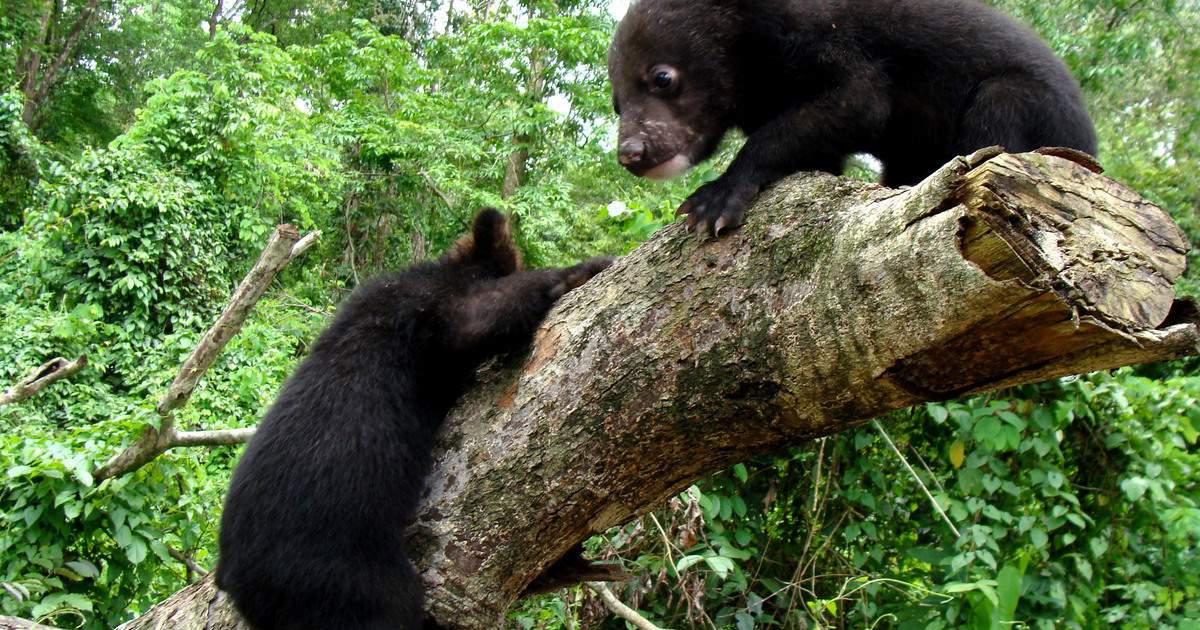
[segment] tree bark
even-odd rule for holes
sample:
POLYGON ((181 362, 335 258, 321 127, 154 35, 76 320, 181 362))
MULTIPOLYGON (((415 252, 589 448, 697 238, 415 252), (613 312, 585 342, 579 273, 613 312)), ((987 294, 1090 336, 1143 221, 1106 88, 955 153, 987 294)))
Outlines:
MULTIPOLYGON (((1065 159, 1035 154, 980 155, 957 159, 913 189, 900 191, 820 174, 800 174, 761 193, 740 230, 718 240, 698 241, 680 223, 668 227, 607 271, 564 298, 545 322, 529 353, 486 368, 449 419, 410 542, 428 588, 430 613, 447 629, 491 628, 529 584, 577 543, 656 508, 697 479, 761 453, 836 432, 913 404, 1076 373, 1196 354, 1200 342, 1195 302, 1174 297, 1171 284, 1182 271, 1187 243, 1169 216, 1127 188, 1065 159)), ((204 580, 126 627, 236 627, 225 600, 204 580)))
MULTIPOLYGON (((534 139, 532 134, 527 132, 515 132, 512 138, 513 150, 508 154, 501 189, 501 199, 507 199, 516 193, 518 189, 524 186, 527 178, 527 166, 530 154, 529 148, 534 139)), ((545 97, 545 74, 548 68, 545 51, 536 47, 530 60, 529 74, 526 78, 525 98, 531 103, 541 103, 545 97)))
POLYGON ((57 628, 48 626, 31 621, 9 616, 0 616, 0 630, 60 630, 57 628))
POLYGON ((57 357, 40 366, 31 374, 0 394, 0 406, 19 402, 29 398, 45 387, 59 380, 73 376, 88 365, 87 355, 81 355, 77 360, 69 361, 61 357, 57 357))
POLYGON ((72 66, 78 53, 78 45, 101 0, 90 0, 82 7, 71 29, 62 40, 58 42, 57 33, 65 8, 60 0, 46 0, 42 6, 41 21, 37 41, 23 51, 16 65, 16 75, 24 98, 22 120, 30 132, 37 132, 42 120, 42 109, 55 89, 62 81, 63 68, 72 66), (49 62, 44 66, 43 52, 48 54, 49 62))

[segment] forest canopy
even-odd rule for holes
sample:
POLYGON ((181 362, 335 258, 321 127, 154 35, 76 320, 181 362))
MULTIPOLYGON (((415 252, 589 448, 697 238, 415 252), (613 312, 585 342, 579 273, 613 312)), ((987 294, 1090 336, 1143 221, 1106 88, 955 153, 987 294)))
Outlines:
MULTIPOLYGON (((277 224, 289 223, 320 238, 282 272, 175 419, 181 429, 251 428, 339 301, 363 279, 443 252, 482 205, 510 212, 529 266, 562 265, 590 255, 624 253, 668 222, 681 199, 726 164, 737 143, 678 182, 659 185, 630 177, 614 158, 615 123, 603 64, 618 8, 606 2, 529 2, 229 0, 7 0, 0 24, 0 389, 57 357, 87 357, 85 367, 27 399, 0 406, 0 613, 67 628, 106 629, 132 618, 213 567, 221 502, 241 446, 175 449, 130 474, 98 482, 93 473, 158 418, 154 408, 277 224)), ((882 421, 736 465, 688 489, 659 510, 588 542, 588 554, 621 562, 635 579, 613 587, 617 597, 663 628, 999 628, 1013 621, 1034 628, 1200 628, 1200 362, 1192 359, 1088 375, 912 408, 882 421), (932 493, 946 519, 926 499, 922 485, 932 493)), ((1195 1, 994 2, 1035 29, 1068 64, 1084 89, 1107 173, 1170 212, 1194 244, 1200 237, 1200 6, 1195 1)), ((623 628, 592 592, 582 587, 524 600, 508 616, 512 628, 623 628)), ((1197 293, 1195 252, 1177 290, 1197 293)), ((851 176, 874 179, 871 160, 861 159, 851 176)))

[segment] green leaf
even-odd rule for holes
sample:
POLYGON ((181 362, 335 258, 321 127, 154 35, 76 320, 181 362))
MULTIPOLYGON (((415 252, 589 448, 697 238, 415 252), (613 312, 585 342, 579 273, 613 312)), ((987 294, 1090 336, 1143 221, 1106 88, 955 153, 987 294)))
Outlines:
POLYGON ((739 560, 747 560, 752 558, 753 556, 750 552, 732 547, 727 546, 721 548, 720 555, 726 557, 739 560))
POLYGON ((976 425, 974 434, 977 441, 994 448, 994 444, 1002 427, 1001 421, 994 417, 989 416, 980 420, 976 425))
POLYGON ((85 502, 79 500, 75 500, 65 504, 62 509, 65 516, 69 519, 73 519, 78 518, 85 504, 85 502))
POLYGON ((1030 539, 1035 549, 1041 550, 1045 548, 1049 540, 1047 532, 1042 527, 1035 527, 1030 530, 1030 539))
POLYGON ((733 471, 736 478, 743 483, 747 482, 749 476, 748 471, 744 463, 740 463, 733 466, 733 471))
POLYGON ((7 476, 10 478, 27 475, 36 469, 26 465, 18 465, 11 468, 7 471, 7 476))
POLYGON ((93 578, 99 576, 99 569, 92 563, 84 559, 81 559, 68 562, 64 565, 81 577, 86 578, 93 578))
POLYGON ((696 555, 688 555, 679 559, 676 564, 676 570, 678 573, 682 573, 692 566, 701 561, 704 560, 704 556, 696 555))
POLYGON ((132 531, 126 526, 123 525, 118 527, 114 530, 113 537, 114 542, 119 546, 123 548, 128 548, 132 542, 132 531))
POLYGON ((1076 556, 1076 562, 1077 568, 1084 579, 1090 582, 1093 574, 1092 564, 1081 556, 1076 556))
POLYGON ((73 472, 77 480, 86 487, 90 487, 94 485, 94 480, 90 472, 81 466, 74 469, 73 472))
POLYGON ((26 527, 32 526, 40 517, 44 511, 45 507, 44 505, 33 505, 26 507, 22 514, 23 519, 26 527))
POLYGON ((735 567, 731 559, 723 556, 712 556, 704 558, 705 563, 724 581, 729 572, 733 571, 735 567))
POLYGON ((1021 595, 1023 578, 1022 571, 1013 565, 1004 565, 997 574, 997 592, 998 602, 994 610, 993 625, 1006 623, 1014 620, 1018 602, 1021 595))
POLYGON ((132 564, 139 564, 147 556, 148 548, 145 539, 138 537, 133 537, 126 549, 126 556, 132 564))
POLYGON ((1056 489, 1060 488, 1063 484, 1064 480, 1064 474, 1056 470, 1047 471, 1046 477, 1047 483, 1051 486, 1056 489))
POLYGON ((44 598, 39 605, 34 607, 31 616, 40 619, 56 611, 66 609, 72 609, 80 611, 89 612, 93 611, 93 603, 80 593, 54 593, 44 598))
POLYGON ((1120 487, 1130 501, 1138 501, 1145 493, 1149 485, 1149 481, 1140 477, 1132 477, 1121 482, 1120 487))

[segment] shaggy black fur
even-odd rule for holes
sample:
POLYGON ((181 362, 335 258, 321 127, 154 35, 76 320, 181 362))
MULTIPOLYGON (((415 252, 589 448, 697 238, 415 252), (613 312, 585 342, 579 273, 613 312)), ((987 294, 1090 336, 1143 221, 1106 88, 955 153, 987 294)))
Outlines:
POLYGON ((614 104, 620 118, 618 153, 620 161, 634 174, 653 178, 670 177, 711 156, 730 126, 746 131, 747 141, 723 176, 701 187, 679 207, 691 224, 714 233, 740 224, 748 202, 767 184, 798 170, 822 170, 839 174, 849 153, 868 152, 884 163, 883 184, 894 186, 916 183, 954 157, 997 144, 1017 153, 1045 146, 1069 147, 1095 155, 1097 142, 1078 87, 1065 66, 1030 29, 973 0, 641 0, 632 5, 618 27, 608 57, 614 104))
POLYGON ((416 630, 422 626, 424 588, 404 551, 403 532, 413 520, 438 428, 475 369, 488 357, 525 346, 556 299, 606 267, 613 259, 599 257, 569 268, 524 271, 503 214, 491 209, 479 212, 471 233, 443 257, 367 283, 348 297, 279 394, 238 463, 223 511, 216 584, 231 595, 240 613, 258 630, 416 630))

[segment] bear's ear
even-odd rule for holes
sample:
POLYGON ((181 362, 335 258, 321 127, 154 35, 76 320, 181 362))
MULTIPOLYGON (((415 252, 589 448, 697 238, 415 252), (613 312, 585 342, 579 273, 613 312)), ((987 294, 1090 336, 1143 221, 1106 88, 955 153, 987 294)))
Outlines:
POLYGON ((512 237, 508 222, 504 214, 493 208, 484 208, 476 215, 471 233, 460 238, 447 254, 448 261, 453 264, 462 265, 475 263, 495 265, 504 276, 522 269, 520 254, 512 237))

